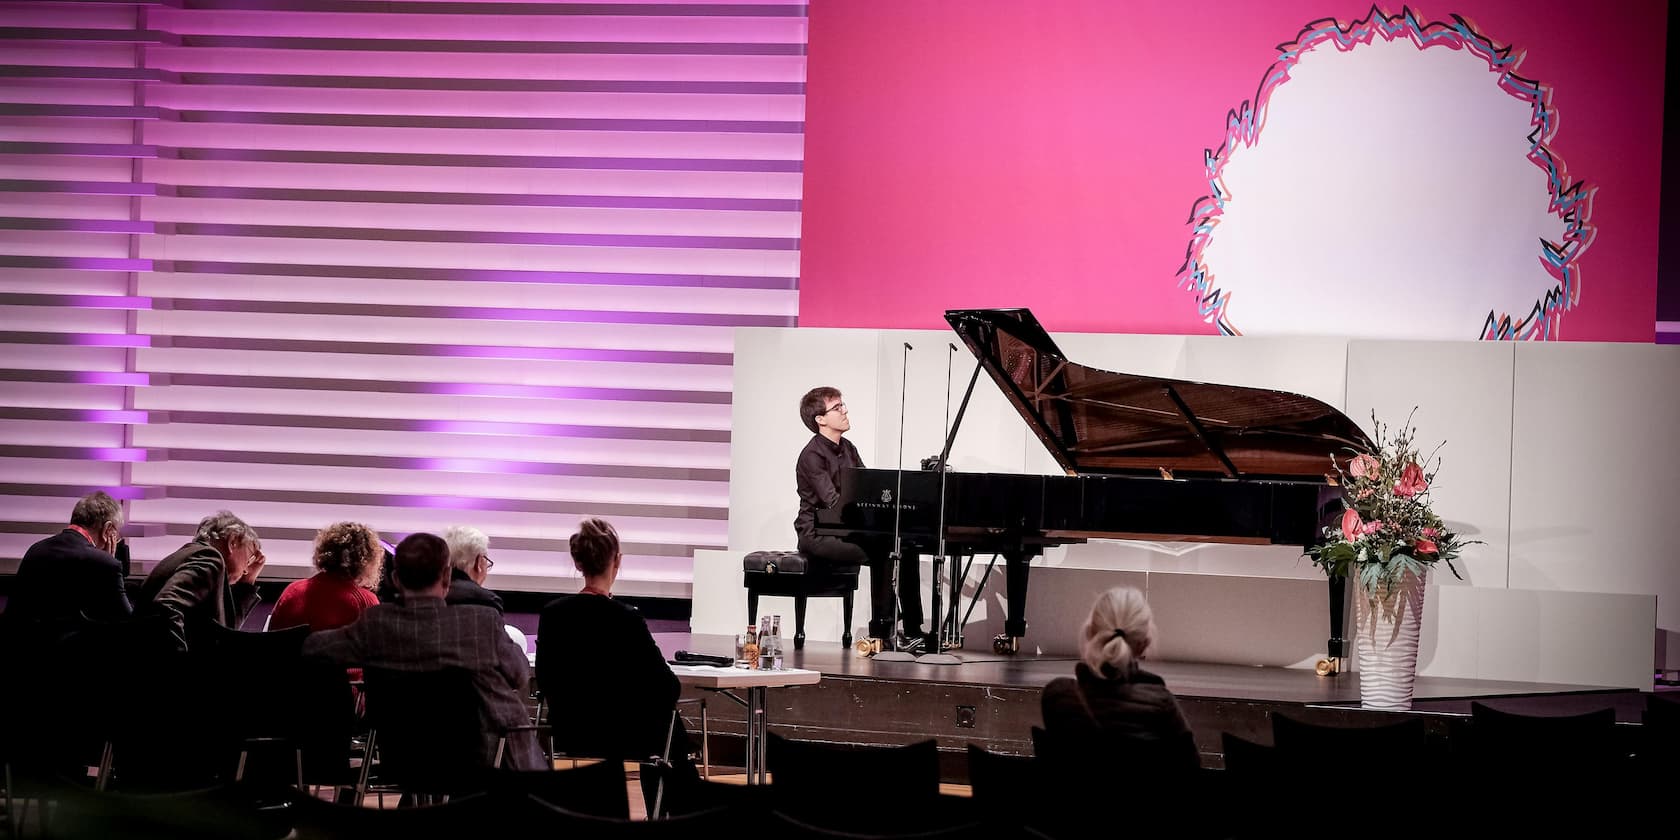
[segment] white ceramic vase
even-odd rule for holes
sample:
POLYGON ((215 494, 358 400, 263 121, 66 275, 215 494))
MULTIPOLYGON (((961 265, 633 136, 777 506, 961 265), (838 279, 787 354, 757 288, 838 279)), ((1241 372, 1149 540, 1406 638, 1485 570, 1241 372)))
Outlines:
POLYGON ((1418 575, 1406 574, 1392 592, 1372 594, 1356 582, 1355 607, 1357 624, 1356 649, 1362 707, 1389 710, 1409 710, 1412 705, 1427 571, 1418 575))

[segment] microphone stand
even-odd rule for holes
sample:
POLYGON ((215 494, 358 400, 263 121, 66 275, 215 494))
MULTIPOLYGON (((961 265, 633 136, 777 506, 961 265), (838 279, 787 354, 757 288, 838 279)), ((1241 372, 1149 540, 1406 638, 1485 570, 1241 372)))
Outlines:
POLYGON ((899 650, 897 641, 899 620, 898 589, 898 571, 902 558, 902 540, 901 525, 903 505, 902 497, 903 475, 903 449, 908 371, 907 367, 908 353, 914 348, 908 342, 904 342, 901 383, 900 418, 896 487, 894 501, 893 549, 889 556, 889 573, 891 577, 892 625, 888 630, 888 638, 884 641, 888 649, 874 654, 875 661, 915 661, 916 657, 911 653, 899 650))
MULTIPOLYGON (((940 503, 937 528, 938 542, 932 566, 932 617, 937 623, 934 641, 934 650, 915 659, 920 664, 960 664, 964 661, 958 655, 946 652, 945 647, 948 636, 946 616, 942 614, 940 591, 942 568, 947 559, 946 529, 945 520, 947 503, 946 496, 949 449, 949 442, 937 465, 940 471, 940 503)), ((945 432, 950 434, 950 394, 952 363, 957 348, 948 342, 946 391, 945 396, 945 432)), ((955 609, 959 596, 957 568, 960 564, 952 563, 950 584, 950 596, 953 608, 951 619, 955 620, 955 609)), ((950 627, 950 632, 954 633, 956 628, 950 627)))

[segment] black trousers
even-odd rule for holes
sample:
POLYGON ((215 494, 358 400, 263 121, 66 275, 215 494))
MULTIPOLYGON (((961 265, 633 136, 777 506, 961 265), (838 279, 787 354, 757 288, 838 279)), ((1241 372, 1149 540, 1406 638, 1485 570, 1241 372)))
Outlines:
MULTIPOLYGON (((869 628, 870 635, 879 638, 889 638, 893 628, 893 600, 891 543, 862 537, 848 540, 830 536, 804 535, 798 539, 798 551, 809 559, 814 571, 853 571, 866 564, 871 570, 871 600, 872 610, 869 628)), ((920 557, 911 553, 901 559, 898 568, 898 599, 900 616, 903 626, 913 632, 918 630, 924 618, 919 593, 920 557)))

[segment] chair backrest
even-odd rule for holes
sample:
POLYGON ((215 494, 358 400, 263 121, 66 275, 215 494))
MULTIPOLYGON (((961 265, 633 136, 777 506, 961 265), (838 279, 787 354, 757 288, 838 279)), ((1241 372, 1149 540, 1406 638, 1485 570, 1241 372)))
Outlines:
POLYGON ((1006 803, 1024 797, 1030 797, 1038 776, 1038 764, 1034 757, 996 753, 970 743, 967 747, 969 780, 972 794, 977 804, 1006 803))
POLYGON ((1578 715, 1556 716, 1532 716, 1504 711, 1472 701, 1471 759, 1476 765, 1528 776, 1541 776, 1562 773, 1573 775, 1602 771, 1617 764, 1614 708, 1606 708, 1578 715))
POLYGON ((912 831, 875 831, 867 833, 852 832, 809 823, 796 817, 778 812, 771 814, 767 827, 771 836, 796 840, 992 840, 996 838, 1016 838, 1024 836, 1020 827, 988 821, 962 822, 912 831))
POLYGON ((215 749, 202 734, 202 723, 192 715, 217 707, 223 701, 214 674, 196 665, 175 643, 169 619, 155 613, 113 622, 90 622, 69 633, 57 647, 53 677, 57 705, 46 714, 46 724, 79 740, 91 737, 111 746, 121 788, 129 792, 170 791, 208 787, 219 781, 215 749))
POLYGON ((937 744, 933 739, 901 746, 856 746, 793 740, 771 733, 766 747, 777 810, 813 824, 868 832, 884 826, 935 826, 944 817, 929 817, 940 809, 940 771, 937 744), (872 798, 869 808, 860 808, 843 792, 861 787, 891 794, 872 798))
POLYGON ((62 797, 51 816, 50 835, 70 837, 113 837, 166 840, 222 840, 271 840, 287 835, 289 819, 283 811, 261 809, 258 801, 264 797, 258 790, 245 786, 224 785, 204 789, 158 794, 133 794, 81 791, 62 797))
POLYGON ((706 837, 754 835, 761 821, 758 814, 740 812, 730 808, 720 808, 653 820, 636 820, 609 818, 571 812, 531 797, 521 815, 527 822, 521 830, 534 836, 555 836, 601 840, 624 838, 631 840, 690 840, 706 837))
POLYGON ((1045 773, 1041 761, 1033 756, 1009 755, 990 751, 970 743, 967 747, 968 771, 972 801, 978 814, 988 819, 1005 821, 1013 825, 1024 825, 1034 821, 1056 805, 1060 792, 1050 784, 1045 784, 1045 773))
POLYGON ((1031 729, 1035 756, 1041 759, 1046 770, 1069 781, 1091 778, 1127 777, 1130 781, 1151 783, 1164 782, 1164 777, 1189 775, 1199 768, 1199 754, 1192 733, 1187 731, 1163 738, 1142 738, 1125 732, 1068 733, 1035 726, 1031 729))
POLYGON ((488 795, 472 795, 452 798, 443 804, 420 807, 379 809, 329 802, 301 793, 293 803, 293 839, 300 840, 424 840, 486 836, 498 833, 490 828, 511 819, 488 795))
POLYGON ((1246 776, 1260 777, 1272 773, 1276 768, 1276 760, 1275 751, 1273 747, 1250 741, 1228 732, 1222 732, 1221 738, 1225 768, 1229 772, 1246 776))
POLYGON ((418 793, 456 793, 484 788, 484 774, 495 758, 487 751, 481 713, 481 700, 471 671, 457 668, 412 672, 364 668, 365 713, 367 724, 374 733, 380 779, 418 793))
MULTIPOLYGON (((228 749, 236 750, 253 738, 278 739, 290 750, 302 750, 305 779, 338 784, 348 777, 351 738, 357 726, 348 675, 343 667, 301 656, 301 648, 310 631, 302 626, 274 632, 244 632, 209 624, 190 655, 200 668, 215 675, 216 689, 234 700, 213 710, 214 726, 207 720, 206 733, 222 741, 228 749)), ((274 781, 290 781, 297 770, 289 757, 278 769, 285 773, 274 781)))
POLYGON ((489 779, 489 791, 497 800, 521 803, 528 797, 569 812, 614 819, 630 819, 627 777, 621 760, 601 760, 564 770, 498 771, 489 779))
POLYGON ((1425 727, 1422 718, 1413 718, 1394 723, 1372 726, 1331 726, 1306 722, 1276 712, 1271 716, 1276 759, 1283 765, 1311 772, 1345 765, 1351 757, 1360 756, 1372 758, 1379 756, 1386 769, 1417 768, 1425 761, 1425 727))

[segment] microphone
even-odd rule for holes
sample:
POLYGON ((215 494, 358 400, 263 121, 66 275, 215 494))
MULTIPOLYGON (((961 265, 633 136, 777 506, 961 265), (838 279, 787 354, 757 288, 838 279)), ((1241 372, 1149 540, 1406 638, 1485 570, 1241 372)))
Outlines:
POLYGON ((687 665, 709 665, 719 667, 729 667, 733 665, 733 659, 727 656, 692 653, 685 650, 679 650, 674 654, 673 663, 687 665))
POLYGON ((906 350, 914 350, 913 346, 907 342, 904 342, 903 345, 906 350))

